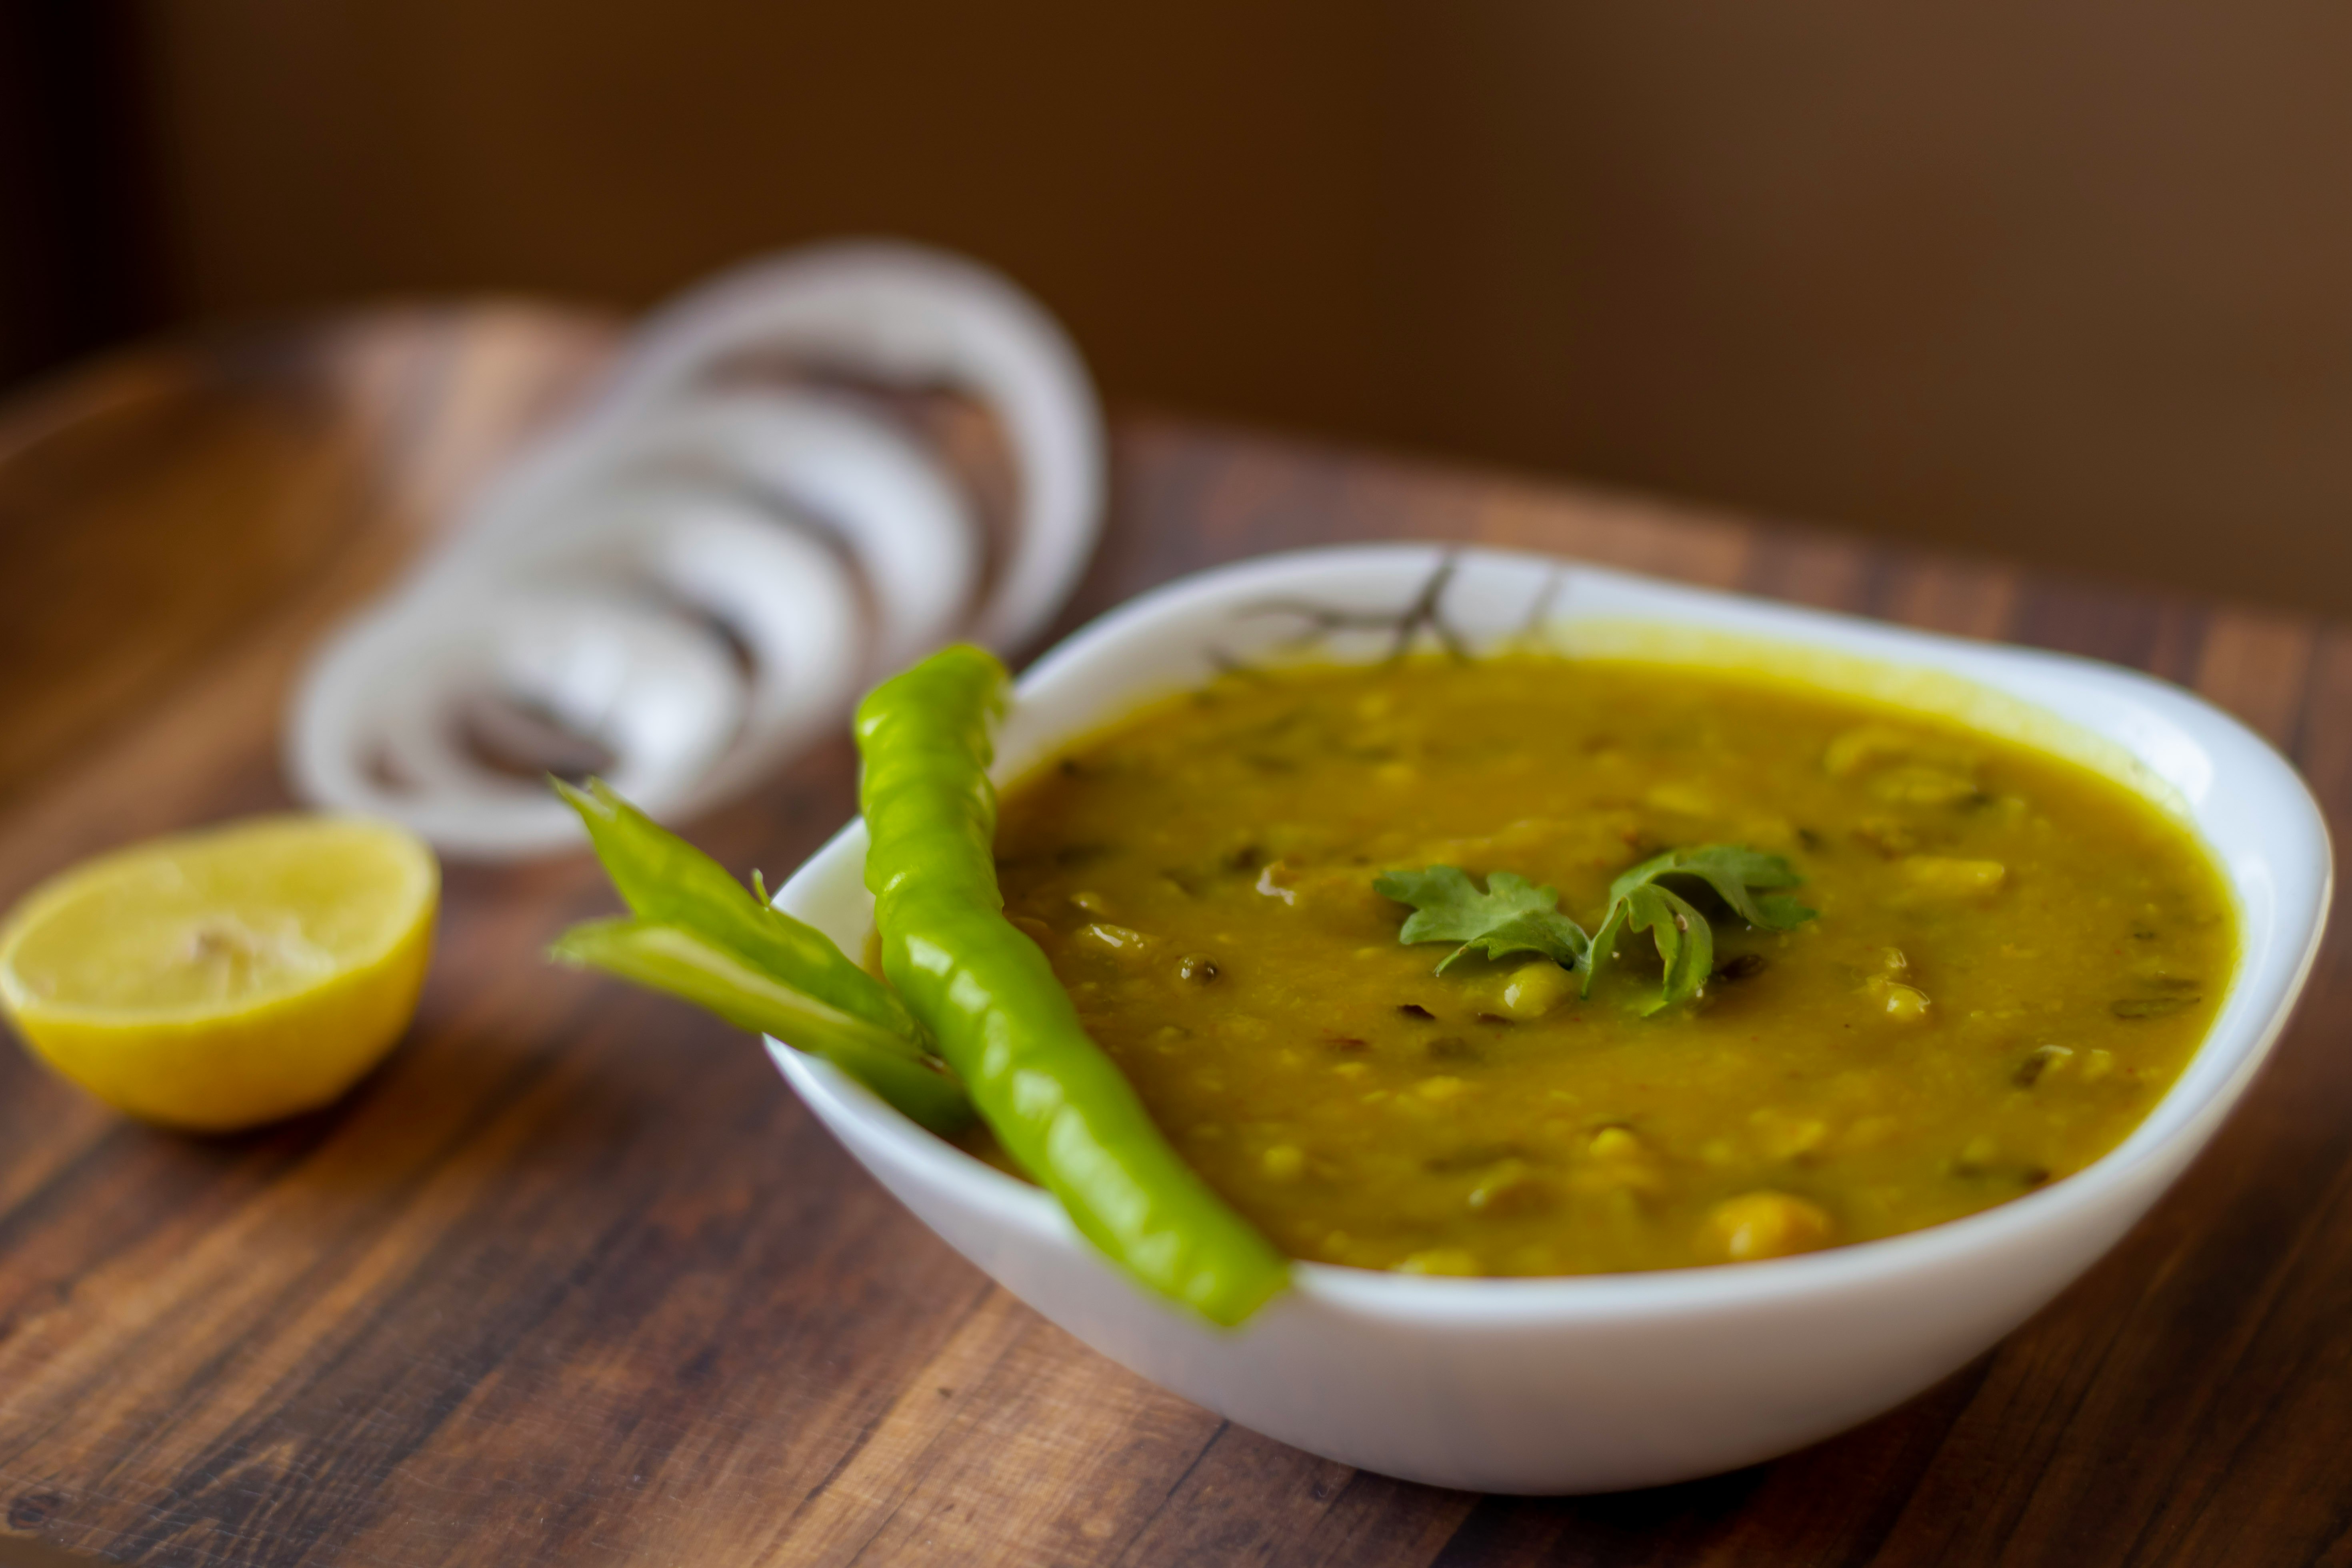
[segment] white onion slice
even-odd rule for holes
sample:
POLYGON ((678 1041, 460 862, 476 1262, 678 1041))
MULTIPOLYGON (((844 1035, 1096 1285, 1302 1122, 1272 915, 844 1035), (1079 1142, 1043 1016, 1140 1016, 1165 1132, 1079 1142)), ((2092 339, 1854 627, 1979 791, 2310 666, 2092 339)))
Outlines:
POLYGON ((877 637, 872 673, 886 674, 951 640, 966 621, 981 573, 980 525, 965 498, 935 458, 911 438, 835 401, 806 395, 747 392, 669 405, 614 436, 601 461, 606 473, 690 475, 702 484, 722 475, 779 512, 831 534, 859 562, 876 610, 877 637))
POLYGON ((692 621, 607 595, 538 591, 488 591, 403 603, 347 627, 315 661, 296 696, 287 763, 299 793, 320 805, 399 819, 453 854, 494 859, 532 855, 578 841, 578 821, 541 784, 497 771, 467 754, 460 719, 467 703, 490 697, 541 708, 572 732, 594 739, 616 759, 604 776, 651 812, 677 811, 735 738, 746 709, 743 682, 719 637, 692 621))
POLYGON ((910 437, 835 399, 811 393, 752 390, 669 404, 626 423, 595 422, 567 434, 520 465, 486 493, 461 531, 417 580, 422 591, 444 591, 448 584, 541 573, 583 546, 620 499, 641 510, 640 496, 727 490, 785 521, 821 530, 858 561, 880 624, 868 674, 885 674, 950 640, 967 622, 982 566, 978 520, 940 462, 910 437))
POLYGON ((965 259, 907 245, 861 241, 817 247, 737 268, 653 313, 588 416, 593 423, 628 422, 688 390, 719 362, 757 351, 781 351, 893 382, 956 384, 981 397, 1004 424, 1018 461, 1022 501, 1011 552, 970 630, 972 637, 1000 649, 1016 648, 1043 630, 1076 585, 1093 551, 1103 502, 1105 445, 1099 407, 1083 362, 1053 317, 1002 276, 965 259))
POLYGON ((849 708, 863 678, 867 618, 849 571, 836 552, 742 495, 678 479, 625 484, 596 493, 568 517, 566 535, 516 552, 496 564, 499 573, 523 584, 593 584, 611 590, 652 589, 698 616, 717 621, 740 644, 751 665, 743 725, 736 742, 688 794, 684 810, 723 800, 780 765, 849 708))
POLYGON ((723 800, 771 773, 849 709, 864 674, 865 616, 847 572, 835 552, 801 531, 775 525, 740 502, 714 498, 674 508, 639 539, 640 569, 683 601, 722 621, 745 646, 753 664, 741 736, 688 794, 686 810, 723 800))
POLYGON ((635 336, 601 395, 570 426, 530 448, 483 489, 443 545, 390 605, 348 626, 318 654, 290 708, 287 759, 298 792, 321 805, 398 817, 454 855, 510 858, 577 842, 577 822, 535 783, 487 764, 464 729, 487 697, 542 713, 610 752, 609 780, 656 816, 674 816, 724 800, 772 771, 846 710, 859 685, 962 634, 1009 650, 1040 633, 1078 580, 1094 545, 1103 488, 1102 424, 1083 364, 1051 318, 997 275, 957 258, 901 245, 834 246, 744 268, 662 310, 635 336), (851 399, 803 384, 761 387, 716 374, 766 359, 918 388, 954 386, 988 405, 1020 463, 1017 525, 992 575, 979 516, 950 469, 917 436, 851 399))

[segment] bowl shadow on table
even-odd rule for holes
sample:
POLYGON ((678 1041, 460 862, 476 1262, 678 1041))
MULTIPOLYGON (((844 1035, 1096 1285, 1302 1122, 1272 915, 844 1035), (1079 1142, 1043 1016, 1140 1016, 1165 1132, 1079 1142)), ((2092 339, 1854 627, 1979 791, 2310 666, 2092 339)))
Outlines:
POLYGON ((1640 1490, 1559 1498, 1481 1495, 1436 1562, 1439 1568, 1488 1562, 1604 1564, 1611 1568, 1676 1564, 1701 1560, 1789 1564, 1864 1561, 1890 1532, 1952 1427, 1990 1371, 1996 1349, 1873 1422, 1791 1455, 1717 1476, 1640 1490))

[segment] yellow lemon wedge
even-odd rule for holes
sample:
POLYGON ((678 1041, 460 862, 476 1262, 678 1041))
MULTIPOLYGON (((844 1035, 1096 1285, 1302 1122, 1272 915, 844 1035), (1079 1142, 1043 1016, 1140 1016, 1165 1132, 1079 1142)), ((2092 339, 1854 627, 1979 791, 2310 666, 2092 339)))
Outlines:
POLYGON ((212 1132, 248 1127, 330 1103, 365 1074, 396 1042, 413 1014, 429 958, 440 875, 431 850, 406 830, 379 821, 327 816, 279 815, 135 844, 79 865, 33 889, 0 926, 0 1005, 34 1052, 58 1072, 118 1109, 157 1123, 212 1132))

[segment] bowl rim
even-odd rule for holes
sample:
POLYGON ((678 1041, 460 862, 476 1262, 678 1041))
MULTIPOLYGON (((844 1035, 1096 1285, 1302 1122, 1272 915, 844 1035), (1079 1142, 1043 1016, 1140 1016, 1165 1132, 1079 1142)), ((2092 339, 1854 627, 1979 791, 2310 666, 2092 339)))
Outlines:
MULTIPOLYGON (((2267 823, 2299 885, 2273 890, 2286 913, 2260 952, 2245 939, 2246 886, 2195 823, 2189 823, 2240 906, 2242 944, 2236 969, 2212 1026, 2165 1095, 2118 1145, 2079 1171, 2005 1203, 1919 1229, 1792 1257, 1745 1264, 1590 1275, 1458 1278, 1407 1275, 1293 1258, 1292 1293, 1338 1308, 1403 1321, 1505 1324, 1682 1316, 1843 1292, 1995 1253, 2100 1205, 2161 1156, 2201 1143, 2263 1063, 2309 976, 2324 933, 2335 874, 2326 819, 2301 777, 2267 741, 2204 699, 2137 670, 2075 656, 1971 639, 1629 573, 1565 556, 1435 541, 1310 547, 1247 558, 1178 577, 1109 608, 1047 650, 1014 684, 1013 712, 1045 700, 1117 642, 1184 612, 1291 581, 1303 567, 1432 570, 1447 559, 1561 572, 1694 612, 1690 619, 1738 622, 1760 640, 1830 646, 1871 660, 1951 673, 1967 681, 1996 667, 2021 679, 2085 683, 2151 704, 2282 797, 2267 823)), ((852 1121, 933 1179, 965 1184, 959 1199, 991 1221, 1039 1241, 1090 1249, 1052 1197, 922 1130, 836 1068, 770 1037, 766 1043, 789 1081, 819 1109, 852 1121)), ((777 907, 808 919, 843 877, 861 886, 866 826, 855 817, 799 867, 775 894, 777 907)), ((1029 744, 1038 753, 1117 717, 1117 707, 1097 707, 1029 744)), ((1001 783, 1030 766, 1028 756, 1001 755, 994 774, 1001 783)), ((1149 701, 1149 689, 1130 688, 1119 703, 1149 701)))

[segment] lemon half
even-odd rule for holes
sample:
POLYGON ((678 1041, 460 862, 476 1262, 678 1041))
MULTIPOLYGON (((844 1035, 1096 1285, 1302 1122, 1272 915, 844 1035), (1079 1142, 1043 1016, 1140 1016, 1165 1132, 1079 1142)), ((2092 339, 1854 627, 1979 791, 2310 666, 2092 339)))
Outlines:
POLYGON ((123 1111, 167 1125, 214 1131, 247 1127, 330 1103, 362 1076, 395 1044, 413 1013, 429 959, 440 876, 431 850, 408 831, 376 820, 285 814, 133 845, 77 866, 35 889, 0 927, 0 1005, 34 1052, 67 1078, 123 1111))

